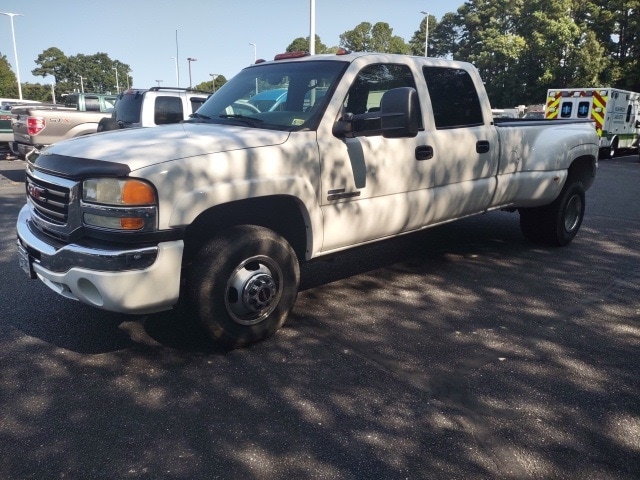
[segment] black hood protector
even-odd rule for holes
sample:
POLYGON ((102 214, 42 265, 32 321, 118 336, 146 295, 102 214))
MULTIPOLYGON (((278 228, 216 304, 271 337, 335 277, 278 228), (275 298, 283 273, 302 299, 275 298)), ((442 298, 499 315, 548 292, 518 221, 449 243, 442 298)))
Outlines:
POLYGON ((131 171, 128 165, 119 163, 53 154, 43 154, 36 152, 32 152, 27 159, 30 166, 37 170, 57 176, 73 180, 79 180, 94 177, 123 177, 128 175, 131 171))

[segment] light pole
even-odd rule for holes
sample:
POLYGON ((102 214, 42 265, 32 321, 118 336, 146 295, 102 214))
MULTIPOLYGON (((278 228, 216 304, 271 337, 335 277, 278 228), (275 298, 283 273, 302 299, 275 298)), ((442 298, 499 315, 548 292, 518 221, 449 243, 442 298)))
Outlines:
POLYGON ((424 56, 427 57, 428 55, 428 48, 429 28, 429 13, 421 10, 421 14, 426 15, 426 26, 425 45, 425 52, 424 56))
POLYGON ((212 84, 213 88, 212 89, 212 93, 215 93, 215 80, 219 74, 210 74, 210 75, 212 78, 212 84))
POLYGON ((115 67, 112 67, 114 71, 115 69, 116 78, 116 82, 117 94, 119 94, 119 84, 118 71, 117 66, 113 66, 115 67))
POLYGON ((189 88, 192 88, 192 84, 191 67, 191 62, 197 61, 197 59, 196 58, 188 57, 187 59, 189 67, 189 88))
POLYGON ((169 57, 175 61, 176 82, 176 87, 179 87, 180 82, 179 79, 178 60, 178 58, 176 57, 169 57))
POLYGON ((160 87, 162 82, 164 81, 162 80, 154 80, 157 82, 158 86, 159 87, 160 87))
POLYGON ((81 89, 81 93, 85 93, 84 92, 83 77, 80 75, 79 74, 81 89))
MULTIPOLYGON (((249 43, 249 45, 253 46, 254 52, 254 64, 256 63, 257 59, 257 47, 255 43, 249 43)), ((258 91, 258 80, 256 76, 255 83, 255 92, 257 95, 258 91)))
POLYGON ((21 80, 20 81, 19 66, 17 52, 15 37, 14 24, 13 20, 15 16, 22 16, 22 14, 2 12, 0 12, 2 14, 10 17, 13 45, 15 61, 15 67, 18 86, 19 99, 21 100, 23 99, 22 95, 21 80))
POLYGON ((310 24, 309 47, 309 51, 310 55, 315 55, 315 0, 310 0, 310 24))

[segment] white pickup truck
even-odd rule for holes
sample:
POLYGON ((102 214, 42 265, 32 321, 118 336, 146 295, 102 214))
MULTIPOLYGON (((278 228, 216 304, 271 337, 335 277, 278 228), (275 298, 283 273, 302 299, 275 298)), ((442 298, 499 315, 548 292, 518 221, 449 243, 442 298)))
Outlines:
POLYGON ((300 263, 372 242, 496 209, 519 211, 522 233, 532 240, 551 245, 568 245, 579 230, 585 209, 585 192, 593 183, 597 170, 598 136, 591 122, 494 121, 482 82, 475 68, 468 63, 407 56, 340 52, 334 55, 284 54, 245 68, 201 106, 191 120, 179 124, 102 133, 58 143, 28 158, 26 182, 27 200, 17 221, 19 259, 26 272, 63 296, 109 311, 143 314, 173 308, 184 295, 188 311, 204 325, 213 338, 237 348, 268 337, 278 330, 294 306, 299 284, 300 263), (253 96, 270 89, 287 89, 286 100, 275 102, 250 102, 253 96))

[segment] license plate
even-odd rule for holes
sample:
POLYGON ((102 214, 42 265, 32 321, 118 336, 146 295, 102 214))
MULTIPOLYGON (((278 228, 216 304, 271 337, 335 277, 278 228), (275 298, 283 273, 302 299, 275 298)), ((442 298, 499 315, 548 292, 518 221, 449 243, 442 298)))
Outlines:
POLYGON ((19 264, 22 269, 30 278, 35 279, 36 277, 34 270, 33 271, 32 261, 27 251, 20 245, 18 245, 18 254, 19 264))

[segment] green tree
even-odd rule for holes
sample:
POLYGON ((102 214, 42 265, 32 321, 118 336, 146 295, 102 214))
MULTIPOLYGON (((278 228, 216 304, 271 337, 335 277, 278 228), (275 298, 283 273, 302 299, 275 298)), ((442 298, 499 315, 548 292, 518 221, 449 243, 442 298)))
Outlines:
POLYGON ((215 90, 214 87, 214 80, 201 82, 194 87, 197 90, 208 92, 212 92, 216 91, 224 85, 228 81, 224 75, 220 74, 221 75, 216 75, 215 80, 215 90))
POLYGON ((19 93, 17 83, 17 78, 10 65, 5 55, 0 54, 0 97, 7 98, 18 98, 19 93))
POLYGON ((68 59, 64 53, 59 49, 55 47, 50 47, 41 53, 35 61, 39 66, 32 70, 32 75, 45 77, 52 76, 56 85, 60 81, 67 79, 69 70, 68 65, 68 59))
MULTIPOLYGON (((286 48, 285 52, 300 52, 298 51, 308 52, 310 51, 309 38, 307 37, 298 37, 286 48)), ((316 33, 315 38, 315 53, 320 54, 331 53, 335 53, 337 51, 337 47, 328 47, 324 44, 322 42, 319 36, 316 33)))
POLYGON ((372 25, 367 22, 362 22, 352 30, 347 31, 340 35, 340 46, 346 48, 347 50, 359 52, 367 52, 372 51, 370 46, 372 25))
POLYGON ((34 100, 48 103, 52 103, 53 99, 52 93, 50 85, 45 85, 29 83, 22 84, 23 97, 26 99, 34 100))
POLYGON ((79 54, 75 56, 67 57, 62 51, 55 47, 50 47, 39 55, 35 63, 40 66, 31 71, 34 76, 52 76, 58 94, 63 94, 81 90, 97 92, 115 92, 118 85, 121 91, 131 85, 132 80, 129 76, 130 68, 128 64, 112 59, 105 53, 99 52, 92 55, 79 54))
POLYGON ((386 22, 379 22, 373 25, 367 22, 362 22, 353 29, 340 35, 340 45, 348 50, 360 52, 399 53, 410 53, 410 48, 402 38, 398 36, 394 36, 392 28, 386 22))

